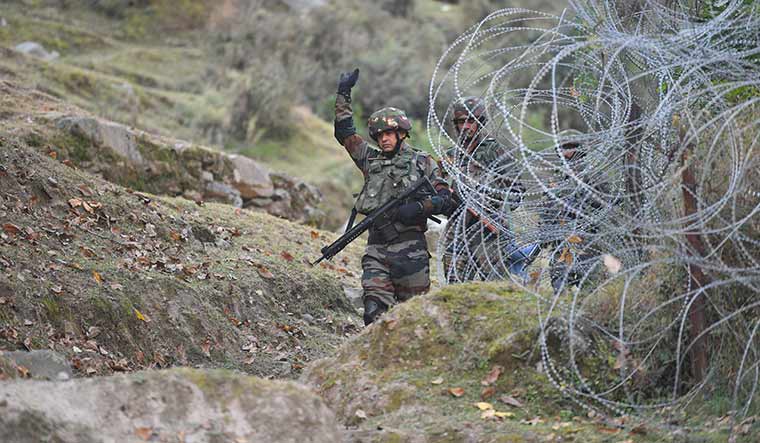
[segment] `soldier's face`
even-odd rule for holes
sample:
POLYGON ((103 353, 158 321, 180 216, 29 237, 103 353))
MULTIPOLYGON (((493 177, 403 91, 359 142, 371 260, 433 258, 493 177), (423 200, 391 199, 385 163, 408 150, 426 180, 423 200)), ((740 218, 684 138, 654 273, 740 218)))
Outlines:
POLYGON ((392 152, 394 151, 399 140, 399 131, 393 130, 387 130, 389 131, 384 131, 378 134, 377 138, 377 142, 382 151, 387 152, 392 152))
POLYGON ((461 114, 458 113, 453 121, 458 135, 462 138, 466 139, 470 139, 474 138, 477 134, 480 128, 479 121, 473 117, 461 114))

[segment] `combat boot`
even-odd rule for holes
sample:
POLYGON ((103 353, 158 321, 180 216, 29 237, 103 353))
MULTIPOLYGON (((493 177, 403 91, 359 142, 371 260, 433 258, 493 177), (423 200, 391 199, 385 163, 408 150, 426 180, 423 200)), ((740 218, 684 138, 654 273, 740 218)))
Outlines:
POLYGON ((364 313, 363 317, 365 325, 366 326, 372 323, 380 316, 388 310, 388 307, 383 303, 373 298, 366 298, 364 301, 364 313))

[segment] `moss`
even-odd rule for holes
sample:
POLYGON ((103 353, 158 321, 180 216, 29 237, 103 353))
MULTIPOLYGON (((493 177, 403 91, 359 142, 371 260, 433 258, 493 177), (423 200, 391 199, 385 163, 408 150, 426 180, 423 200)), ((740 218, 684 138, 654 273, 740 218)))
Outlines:
POLYGON ((263 395, 269 386, 269 382, 251 377, 241 377, 240 374, 227 370, 219 369, 202 371, 186 368, 182 368, 174 370, 195 384, 204 394, 209 399, 217 401, 221 404, 225 404, 243 396, 256 396, 263 395))
POLYGON ((60 302, 56 297, 49 296, 42 299, 42 303, 45 310, 45 314, 47 318, 55 327, 62 328, 65 320, 70 320, 73 318, 71 310, 66 306, 62 306, 60 302))

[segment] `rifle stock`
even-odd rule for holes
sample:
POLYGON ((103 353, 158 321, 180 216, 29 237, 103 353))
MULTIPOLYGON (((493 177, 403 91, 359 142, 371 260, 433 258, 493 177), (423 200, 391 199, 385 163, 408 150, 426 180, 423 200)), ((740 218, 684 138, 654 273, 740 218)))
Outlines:
MULTIPOLYGON (((330 245, 321 248, 322 256, 310 265, 314 266, 327 258, 328 261, 366 231, 381 217, 388 212, 394 209, 416 193, 422 188, 427 188, 426 190, 431 194, 435 193, 434 188, 427 177, 422 177, 414 183, 399 196, 391 199, 381 206, 373 211, 360 222, 347 231, 330 245)), ((437 218, 431 217, 435 222, 440 222, 437 218)))

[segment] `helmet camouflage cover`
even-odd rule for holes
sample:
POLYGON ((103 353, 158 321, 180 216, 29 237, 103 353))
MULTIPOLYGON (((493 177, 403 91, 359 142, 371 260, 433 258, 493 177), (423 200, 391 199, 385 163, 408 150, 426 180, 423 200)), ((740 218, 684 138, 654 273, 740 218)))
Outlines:
POLYGON ((483 122, 486 118, 486 110, 485 103, 482 98, 474 96, 470 96, 468 97, 463 97, 455 102, 453 108, 453 119, 455 119, 472 115, 483 122))
POLYGON ((404 111, 400 109, 392 107, 386 107, 375 112, 368 118, 368 125, 370 136, 374 139, 376 139, 379 133, 390 130, 402 130, 408 132, 410 132, 412 128, 411 122, 404 111))

